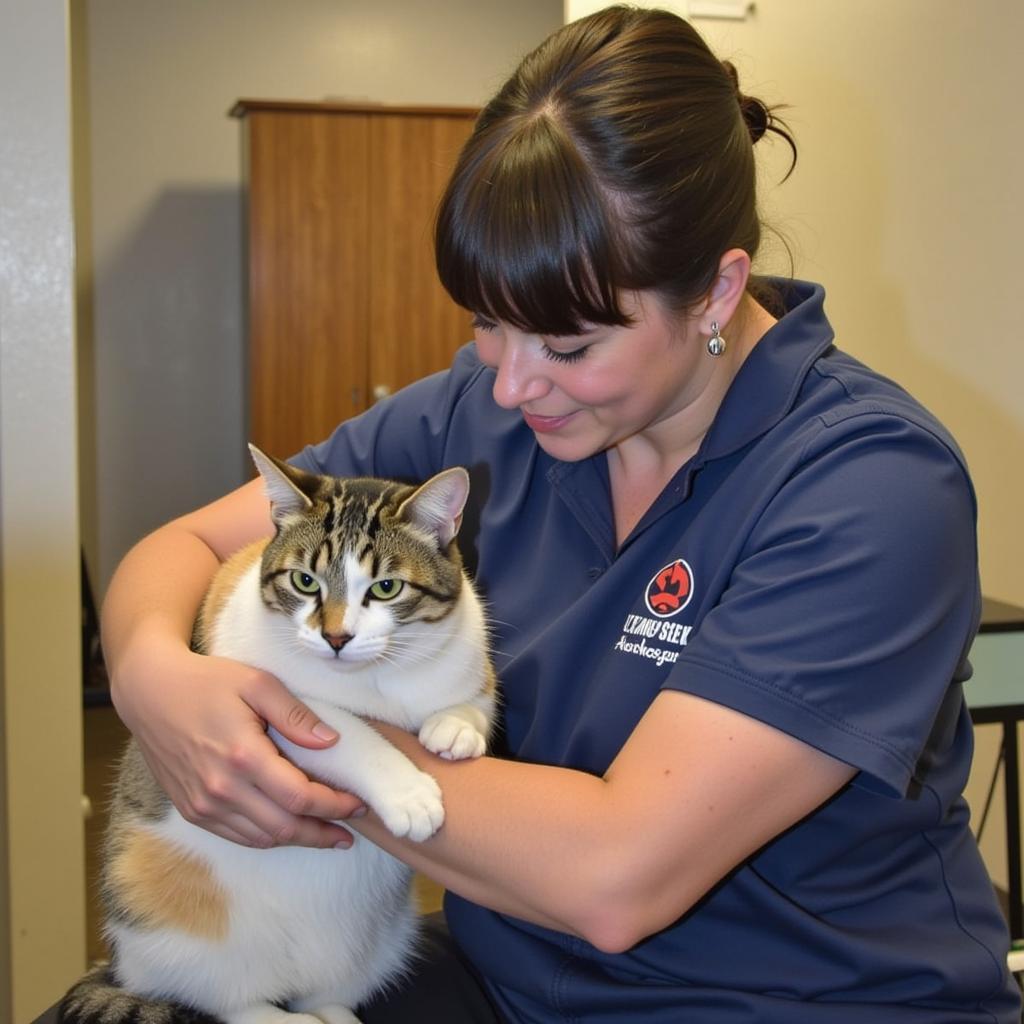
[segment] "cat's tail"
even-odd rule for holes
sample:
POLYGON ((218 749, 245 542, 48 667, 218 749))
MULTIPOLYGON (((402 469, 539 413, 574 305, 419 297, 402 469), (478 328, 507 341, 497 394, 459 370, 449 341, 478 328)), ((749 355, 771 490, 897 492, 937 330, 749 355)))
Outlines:
POLYGON ((58 1020, 61 1024, 220 1024, 218 1019, 195 1009, 182 1005, 163 1001, 151 1001, 127 991, 118 984, 109 963, 100 963, 94 967, 67 991, 59 1007, 58 1020))

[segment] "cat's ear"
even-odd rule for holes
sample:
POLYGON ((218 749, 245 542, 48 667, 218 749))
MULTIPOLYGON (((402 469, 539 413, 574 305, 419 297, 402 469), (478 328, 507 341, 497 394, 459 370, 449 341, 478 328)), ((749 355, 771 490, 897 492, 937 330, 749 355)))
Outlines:
POLYGON ((286 518, 292 515, 304 513, 314 505, 311 499, 300 487, 299 483, 306 474, 264 453, 254 445, 250 443, 248 447, 255 464, 264 482, 271 505, 271 516, 274 523, 280 526, 286 518))
POLYGON ((462 519, 462 514, 469 492, 469 473, 461 467, 453 467, 441 472, 424 483, 409 497, 403 502, 398 511, 398 515, 410 523, 426 529, 436 536, 441 549, 446 549, 458 532, 462 519))

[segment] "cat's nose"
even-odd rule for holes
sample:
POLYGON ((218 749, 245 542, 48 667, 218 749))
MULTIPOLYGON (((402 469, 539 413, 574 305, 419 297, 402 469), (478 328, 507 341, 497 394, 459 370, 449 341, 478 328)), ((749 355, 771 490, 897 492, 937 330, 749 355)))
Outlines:
POLYGON ((331 648, 337 653, 352 639, 352 635, 347 633, 333 633, 323 632, 322 635, 331 648))

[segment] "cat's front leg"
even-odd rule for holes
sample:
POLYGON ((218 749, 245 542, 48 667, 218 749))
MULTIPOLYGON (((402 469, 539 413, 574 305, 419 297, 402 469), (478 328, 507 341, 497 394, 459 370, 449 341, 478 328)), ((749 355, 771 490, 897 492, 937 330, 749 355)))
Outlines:
POLYGON ((489 717, 478 707, 470 703, 462 703, 444 709, 429 716, 419 730, 419 742, 428 750, 448 760, 459 760, 480 757, 485 752, 489 727, 489 717))
POLYGON ((429 838, 443 824, 444 812, 440 788, 432 776, 418 769, 409 759, 364 721, 341 709, 312 701, 307 702, 320 718, 338 732, 342 738, 331 748, 313 750, 296 745, 272 729, 268 733, 285 755, 311 776, 336 787, 356 794, 374 810, 393 835, 419 841, 429 838))

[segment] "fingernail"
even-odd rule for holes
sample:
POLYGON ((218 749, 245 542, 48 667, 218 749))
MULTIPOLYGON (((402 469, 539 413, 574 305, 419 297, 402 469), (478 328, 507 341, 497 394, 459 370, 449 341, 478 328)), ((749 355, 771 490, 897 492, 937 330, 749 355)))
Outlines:
POLYGON ((312 734, 319 739, 327 741, 337 739, 339 734, 333 729, 322 722, 318 722, 312 729, 312 734))
POLYGON ((349 816, 351 818, 359 818, 364 817, 367 813, 367 808, 365 805, 361 805, 354 810, 349 816))
POLYGON ((335 843, 333 848, 339 850, 346 850, 350 848, 352 844, 352 839, 351 838, 343 840, 340 840, 336 843, 335 843))

